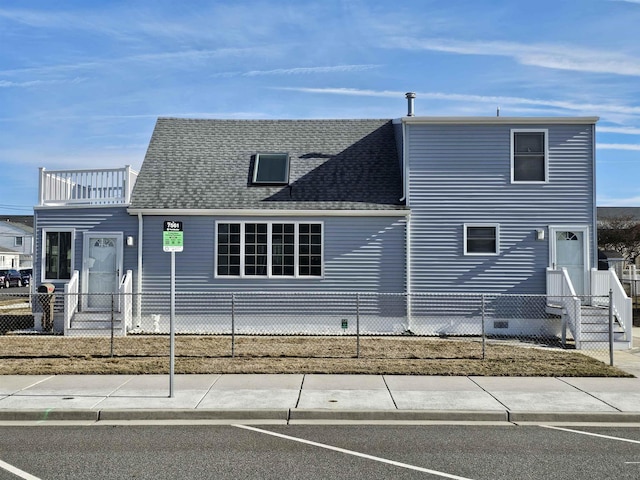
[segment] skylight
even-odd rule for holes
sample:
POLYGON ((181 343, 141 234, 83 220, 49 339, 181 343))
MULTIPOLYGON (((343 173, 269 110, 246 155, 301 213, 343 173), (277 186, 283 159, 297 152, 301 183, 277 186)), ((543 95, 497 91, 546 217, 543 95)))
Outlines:
POLYGON ((253 184, 289 184, 289 156, 285 153, 260 153, 256 155, 253 174, 253 184))

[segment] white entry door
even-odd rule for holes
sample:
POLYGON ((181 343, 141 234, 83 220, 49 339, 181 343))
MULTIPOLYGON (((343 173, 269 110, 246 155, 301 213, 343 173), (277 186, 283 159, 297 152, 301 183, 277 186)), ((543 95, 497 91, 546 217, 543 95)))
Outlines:
POLYGON ((587 241, 588 237, 588 227, 557 227, 555 228, 550 228, 551 237, 553 244, 551 249, 552 255, 551 261, 553 267, 566 269, 577 295, 584 295, 588 293, 588 277, 589 267, 588 245, 587 241))
MULTIPOLYGON (((122 267, 122 233, 85 233, 84 238, 83 261, 83 288, 82 305, 84 310, 111 310, 112 300, 112 294, 117 293, 122 267)), ((114 298, 114 304, 117 309, 118 299, 114 298)))

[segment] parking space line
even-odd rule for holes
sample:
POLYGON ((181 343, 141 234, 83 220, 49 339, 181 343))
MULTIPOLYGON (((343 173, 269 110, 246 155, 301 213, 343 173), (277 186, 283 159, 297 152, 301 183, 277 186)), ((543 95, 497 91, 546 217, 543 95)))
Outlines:
POLYGON ((38 477, 34 476, 15 467, 1 460, 0 461, 0 468, 1 468, 25 480, 42 480, 38 477))
POLYGON ((557 430, 580 434, 584 435, 597 437, 614 440, 621 441, 629 443, 640 444, 640 441, 610 436, 594 433, 571 429, 559 427, 548 425, 540 425, 540 427, 557 430))
POLYGON ((297 442, 346 454, 379 462, 395 466, 434 475, 455 480, 473 480, 467 477, 463 477, 421 467, 391 460, 333 446, 303 439, 282 434, 245 425, 234 424, 234 427, 240 428, 297 442))

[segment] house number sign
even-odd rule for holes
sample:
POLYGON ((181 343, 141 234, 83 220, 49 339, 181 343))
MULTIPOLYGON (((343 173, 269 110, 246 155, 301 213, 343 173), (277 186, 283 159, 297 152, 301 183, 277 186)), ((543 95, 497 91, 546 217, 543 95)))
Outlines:
POLYGON ((165 221, 163 231, 163 252, 183 252, 183 224, 179 221, 165 221))

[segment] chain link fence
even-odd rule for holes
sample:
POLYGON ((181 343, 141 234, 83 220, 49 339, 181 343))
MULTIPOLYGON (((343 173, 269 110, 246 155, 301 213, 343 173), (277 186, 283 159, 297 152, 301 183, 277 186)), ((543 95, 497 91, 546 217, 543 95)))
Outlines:
MULTIPOLYGON (((194 357, 252 357, 445 359, 452 358, 486 359, 488 346, 502 345, 604 353, 631 348, 632 331, 610 307, 609 297, 552 298, 543 295, 317 293, 283 292, 190 293, 177 292, 175 296, 173 324, 177 340, 176 352, 180 355, 194 357)), ((50 341, 37 347, 40 354, 111 357, 121 355, 141 357, 167 356, 171 317, 171 297, 168 293, 116 294, 12 293, 3 290, 0 294, 0 335, 11 339, 11 357, 35 355, 28 345, 35 338, 49 337, 50 341)))

